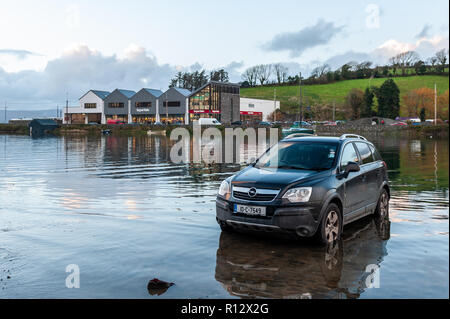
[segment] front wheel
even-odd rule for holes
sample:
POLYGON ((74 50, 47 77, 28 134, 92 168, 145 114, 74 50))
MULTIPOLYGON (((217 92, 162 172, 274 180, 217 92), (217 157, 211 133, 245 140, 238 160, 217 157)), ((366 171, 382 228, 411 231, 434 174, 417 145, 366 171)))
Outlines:
POLYGON ((342 230, 342 218, 341 213, 339 208, 336 204, 332 203, 327 208, 325 212, 321 223, 319 227, 317 235, 318 239, 321 243, 326 244, 331 243, 340 239, 342 230))
POLYGON ((375 217, 379 218, 383 220, 385 219, 389 219, 389 196, 386 190, 387 189, 383 189, 380 195, 376 210, 375 211, 375 217))

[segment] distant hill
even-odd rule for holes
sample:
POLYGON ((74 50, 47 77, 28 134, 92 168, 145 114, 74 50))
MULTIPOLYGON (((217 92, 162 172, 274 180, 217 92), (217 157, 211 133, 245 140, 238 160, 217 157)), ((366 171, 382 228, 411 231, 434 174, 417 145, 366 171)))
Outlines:
MULTIPOLYGON (((339 104, 344 102, 346 96, 351 89, 356 88, 364 90, 369 86, 369 80, 371 86, 381 86, 387 78, 376 78, 372 79, 364 79, 346 80, 328 84, 302 85, 303 97, 303 105, 308 105, 313 101, 332 104, 334 100, 339 104)), ((297 111, 299 104, 299 85, 294 86, 270 86, 247 88, 241 88, 241 97, 265 99, 273 100, 274 96, 274 89, 276 89, 276 99, 280 101, 282 111, 293 112, 297 111)), ((449 89, 449 76, 425 75, 419 76, 397 77, 393 78, 400 90, 400 96, 402 96, 411 90, 423 87, 428 87, 434 89, 434 84, 437 83, 438 95, 449 89)), ((400 103, 403 104, 402 98, 400 103)))
POLYGON ((35 118, 56 117, 56 109, 46 110, 8 110, 7 108, 6 117, 6 122, 5 120, 5 116, 4 109, 0 109, 0 123, 7 123, 10 119, 17 118, 35 118))

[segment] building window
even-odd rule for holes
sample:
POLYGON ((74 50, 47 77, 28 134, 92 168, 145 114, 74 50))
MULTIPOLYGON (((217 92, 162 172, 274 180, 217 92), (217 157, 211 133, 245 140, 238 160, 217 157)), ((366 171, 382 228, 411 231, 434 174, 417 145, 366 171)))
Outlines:
POLYGON ((122 108, 124 107, 124 103, 122 102, 110 102, 109 104, 108 102, 108 107, 111 108, 122 108))
POLYGON ((168 103, 168 107, 180 107, 181 105, 180 101, 164 101, 163 103, 163 107, 167 107, 166 106, 168 103))
POLYGON ((192 110, 209 110, 210 108, 210 85, 208 85, 200 91, 194 95, 190 97, 190 104, 189 108, 192 110))
POLYGON ((84 108, 96 108, 96 103, 84 103, 84 108))
POLYGON ((150 108, 151 106, 151 102, 136 102, 135 105, 136 108, 150 108))

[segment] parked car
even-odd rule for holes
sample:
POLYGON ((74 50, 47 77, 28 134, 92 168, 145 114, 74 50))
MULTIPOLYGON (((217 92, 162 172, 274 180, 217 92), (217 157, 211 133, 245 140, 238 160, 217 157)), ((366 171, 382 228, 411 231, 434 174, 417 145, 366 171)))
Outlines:
POLYGON ((326 121, 328 122, 324 122, 323 125, 326 126, 335 126, 338 124, 336 122, 330 121, 326 121))
POLYGON ((266 121, 262 121, 257 124, 260 126, 271 126, 271 123, 266 121))
POLYGON ((243 123, 242 121, 235 121, 230 124, 232 125, 236 125, 240 126, 244 124, 243 123))
POLYGON ((107 122, 107 124, 118 124, 118 125, 122 124, 126 124, 126 122, 122 120, 110 119, 108 119, 107 122))
POLYGON ((293 124, 293 126, 311 126, 311 124, 305 121, 295 121, 293 124))
POLYGON ((387 167, 374 145, 361 136, 346 134, 339 137, 304 137, 285 139, 276 144, 267 151, 256 161, 241 171, 223 181, 220 186, 216 200, 216 219, 223 231, 236 230, 244 231, 248 230, 290 233, 302 237, 315 237, 323 243, 335 241, 341 237, 344 225, 373 213, 380 218, 388 218, 390 191, 387 175, 387 167))
POLYGON ((213 118, 200 118, 197 123, 200 125, 221 125, 221 124, 217 119, 213 118))

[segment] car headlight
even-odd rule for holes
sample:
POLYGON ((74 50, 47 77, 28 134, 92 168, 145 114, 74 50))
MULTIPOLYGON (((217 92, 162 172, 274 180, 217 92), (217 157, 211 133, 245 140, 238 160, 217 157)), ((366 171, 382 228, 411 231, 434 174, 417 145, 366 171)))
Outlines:
POLYGON ((288 190, 283 196, 283 198, 287 199, 291 202, 308 202, 310 198, 312 191, 312 187, 299 187, 297 188, 293 188, 288 190))
POLYGON ((222 196, 223 197, 228 197, 226 196, 230 195, 230 185, 228 181, 227 180, 223 180, 219 188, 218 195, 222 196))

